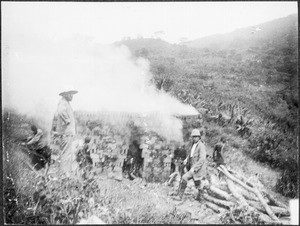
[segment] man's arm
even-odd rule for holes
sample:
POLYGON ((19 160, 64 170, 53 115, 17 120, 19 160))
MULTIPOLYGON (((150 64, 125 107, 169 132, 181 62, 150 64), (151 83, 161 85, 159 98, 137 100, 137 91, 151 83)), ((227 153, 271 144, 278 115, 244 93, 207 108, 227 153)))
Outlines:
POLYGON ((56 112, 53 118, 51 130, 52 132, 56 131, 57 127, 57 122, 58 124, 57 120, 58 122, 58 113, 56 112))
POLYGON ((200 153, 199 162, 205 162, 206 160, 206 149, 204 144, 202 143, 199 144, 200 153))
POLYGON ((67 111, 67 107, 63 104, 60 104, 58 107, 58 115, 63 121, 65 125, 66 123, 66 125, 70 123, 70 117, 67 111))
POLYGON ((38 128, 37 133, 28 143, 27 141, 27 145, 31 145, 36 143, 40 140, 43 135, 43 133, 41 129, 39 129, 38 128))
POLYGON ((195 171, 198 171, 206 160, 206 149, 204 144, 202 143, 200 143, 197 147, 197 152, 196 152, 198 155, 198 160, 194 165, 193 167, 195 171))
POLYGON ((217 149, 215 145, 213 152, 213 156, 212 156, 214 161, 216 153, 217 150, 215 149, 217 149))
POLYGON ((224 148, 225 144, 223 144, 221 148, 221 156, 224 160, 224 148))
POLYGON ((190 152, 187 150, 185 150, 186 156, 185 160, 183 162, 184 165, 187 165, 190 155, 190 152))

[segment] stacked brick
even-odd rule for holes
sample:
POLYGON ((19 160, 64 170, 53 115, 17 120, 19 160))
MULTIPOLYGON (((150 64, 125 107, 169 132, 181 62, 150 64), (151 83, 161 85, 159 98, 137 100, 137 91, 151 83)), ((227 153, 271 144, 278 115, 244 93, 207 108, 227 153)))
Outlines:
POLYGON ((163 182, 167 180, 171 172, 171 166, 172 156, 174 156, 174 146, 156 134, 151 132, 147 132, 140 137, 140 149, 142 149, 142 156, 144 159, 143 177, 146 181, 151 182, 163 182))
POLYGON ((106 174, 113 173, 121 178, 123 165, 128 153, 130 145, 130 142, 137 141, 140 146, 139 146, 143 160, 143 170, 142 175, 145 180, 149 182, 165 182, 171 173, 171 162, 174 155, 175 144, 164 139, 156 133, 151 131, 145 122, 143 116, 135 117, 133 121, 130 117, 124 117, 120 119, 121 124, 118 123, 110 117, 103 117, 97 118, 92 115, 87 115, 82 113, 78 115, 78 121, 80 125, 80 136, 87 136, 91 138, 88 146, 89 146, 88 150, 91 156, 93 163, 93 170, 98 174, 106 174))
POLYGON ((98 126, 93 129, 91 133, 91 139, 89 145, 89 149, 91 157, 93 161, 93 165, 94 169, 100 173, 109 173, 114 172, 120 176, 122 173, 122 169, 124 161, 127 155, 129 144, 129 138, 128 134, 124 133, 123 134, 112 126, 105 125, 103 126, 98 126))

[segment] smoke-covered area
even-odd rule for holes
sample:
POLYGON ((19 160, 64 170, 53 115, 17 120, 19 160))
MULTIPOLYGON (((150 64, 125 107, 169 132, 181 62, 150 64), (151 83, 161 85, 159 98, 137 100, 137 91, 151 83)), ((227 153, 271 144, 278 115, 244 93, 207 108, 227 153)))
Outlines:
POLYGON ((60 97, 59 94, 67 84, 73 85, 79 92, 75 95, 71 104, 75 111, 98 112, 120 112, 145 115, 147 119, 147 124, 156 132, 170 139, 181 140, 181 122, 172 115, 187 115, 198 114, 193 107, 185 105, 173 97, 164 92, 156 90, 155 86, 150 81, 152 76, 149 70, 149 62, 143 58, 134 59, 126 46, 103 45, 94 43, 91 39, 77 36, 63 41, 42 40, 31 37, 18 36, 3 40, 2 57, 2 89, 3 107, 13 107, 19 112, 36 118, 46 125, 49 129, 60 97))

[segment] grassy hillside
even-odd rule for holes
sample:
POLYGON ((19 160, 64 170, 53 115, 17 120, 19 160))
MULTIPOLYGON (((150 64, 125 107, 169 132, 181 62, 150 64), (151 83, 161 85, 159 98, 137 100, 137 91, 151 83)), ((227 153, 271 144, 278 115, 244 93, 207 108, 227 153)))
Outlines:
MULTIPOLYGON (((226 118, 232 114, 232 119, 227 127, 232 130, 234 136, 241 136, 237 130, 237 122, 242 114, 244 123, 251 118, 251 123, 242 126, 251 131, 251 135, 243 138, 248 143, 244 149, 255 160, 268 163, 272 167, 282 169, 282 182, 278 184, 278 190, 287 195, 294 196, 298 186, 297 174, 294 169, 298 169, 298 150, 297 145, 298 123, 298 82, 297 69, 298 55, 297 15, 290 16, 259 25, 262 30, 251 35, 251 28, 247 28, 224 35, 219 36, 215 39, 210 39, 222 44, 224 48, 194 48, 183 45, 172 45, 158 39, 145 39, 127 40, 116 44, 123 44, 128 46, 135 57, 143 57, 149 60, 151 70, 154 76, 153 81, 159 89, 163 89, 178 98, 185 103, 191 104, 199 110, 203 108, 207 109, 207 114, 203 117, 222 114, 226 118), (294 186, 287 189, 287 184, 294 184, 294 186), (229 43, 239 43, 235 46, 229 43)), ((215 47, 219 45, 212 42, 215 47)))
POLYGON ((297 25, 298 17, 296 13, 287 17, 281 18, 268 22, 261 24, 240 29, 234 31, 230 33, 220 34, 216 34, 183 43, 189 47, 202 48, 208 48, 216 50, 221 49, 228 49, 232 48, 237 49, 246 49, 250 47, 260 46, 264 43, 267 44, 278 43, 282 42, 287 34, 292 30, 297 29, 297 25))
MULTIPOLYGON (((266 33, 258 33, 262 38, 247 39, 244 31, 251 32, 249 28, 212 39, 219 43, 219 46, 200 48, 190 47, 186 45, 173 45, 158 39, 137 39, 125 40, 115 44, 128 46, 134 57, 142 57, 149 60, 150 69, 154 76, 152 81, 159 90, 163 89, 183 102, 192 105, 202 113, 200 118, 183 118, 183 132, 185 143, 189 138, 191 129, 202 127, 205 132, 204 140, 210 156, 215 144, 224 136, 227 141, 224 154, 226 165, 249 178, 257 177, 275 198, 287 204, 289 198, 299 197, 299 171, 297 137, 299 131, 298 124, 298 58, 297 51, 298 47, 297 22, 294 15, 260 25, 258 26, 266 33)), ((6 223, 25 224, 73 224, 92 215, 97 215, 107 223, 185 223, 221 223, 218 215, 191 197, 181 208, 168 194, 170 188, 162 184, 144 183, 139 179, 132 181, 125 179, 121 182, 110 179, 99 178, 92 173, 86 179, 70 178, 46 178, 30 168, 26 162, 31 160, 23 152, 19 141, 29 136, 30 124, 36 122, 32 119, 13 111, 4 111, 3 116, 2 138, 4 146, 3 156, 4 174, 4 207, 6 223), (192 217, 198 214, 198 222, 192 217)))
MULTIPOLYGON (((216 213, 206 206, 205 202, 196 200, 194 196, 193 181, 189 182, 185 195, 186 199, 183 204, 171 198, 170 194, 176 192, 177 187, 170 187, 164 184, 146 182, 139 178, 132 181, 123 177, 122 181, 113 179, 104 173, 99 175, 96 169, 89 171, 88 176, 70 177, 53 175, 43 176, 40 171, 33 171, 27 164, 28 156, 22 153, 21 148, 17 141, 25 137, 29 133, 31 121, 25 116, 12 111, 4 111, 4 138, 5 148, 3 153, 4 165, 4 207, 6 223, 21 224, 76 224, 92 216, 96 216, 106 223, 111 224, 151 223, 156 224, 193 224, 204 223, 215 224, 224 223, 220 214, 216 213)), ((208 128, 205 140, 209 143, 213 143, 222 132, 226 132, 230 147, 235 146, 232 150, 227 147, 225 151, 225 158, 230 167, 250 179, 258 172, 266 174, 259 179, 267 185, 268 192, 286 205, 288 204, 288 199, 272 192, 271 188, 279 174, 267 166, 248 160, 240 150, 247 144, 243 139, 232 135, 228 127, 221 128, 214 124, 206 122, 208 128)), ((239 223, 256 223, 255 219, 239 214, 239 223)), ((207 145, 209 155, 212 149, 207 145)), ((193 121, 187 121, 189 126, 193 121)), ((78 121, 81 118, 77 116, 78 121)))

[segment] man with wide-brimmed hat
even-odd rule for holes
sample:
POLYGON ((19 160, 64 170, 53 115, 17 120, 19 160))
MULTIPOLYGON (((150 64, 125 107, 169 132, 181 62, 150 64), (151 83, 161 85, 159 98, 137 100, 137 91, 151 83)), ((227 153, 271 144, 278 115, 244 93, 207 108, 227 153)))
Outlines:
POLYGON ((58 104, 57 111, 55 115, 52 127, 52 132, 58 140, 60 148, 59 153, 54 153, 53 159, 57 161, 64 161, 65 163, 67 151, 71 146, 74 136, 77 132, 76 127, 76 123, 73 110, 70 104, 73 98, 74 93, 75 94, 79 92, 70 85, 67 85, 59 95, 62 97, 58 104))
POLYGON ((175 198, 173 199, 182 200, 183 195, 187 186, 187 182, 191 179, 193 179, 196 187, 199 188, 200 186, 201 181, 204 181, 206 176, 207 171, 206 170, 206 149, 204 144, 201 140, 201 134, 199 130, 197 129, 193 129, 191 135, 191 136, 193 140, 193 144, 189 152, 187 157, 184 161, 184 164, 190 166, 189 170, 183 175, 181 182, 179 186, 177 197, 173 197, 175 198))
POLYGON ((62 135, 75 135, 76 133, 76 125, 75 120, 74 113, 70 104, 71 100, 72 102, 73 96, 74 94, 79 93, 71 86, 66 86, 63 91, 63 92, 59 93, 60 97, 61 95, 62 97, 58 105, 57 112, 57 119, 56 132, 62 135))

